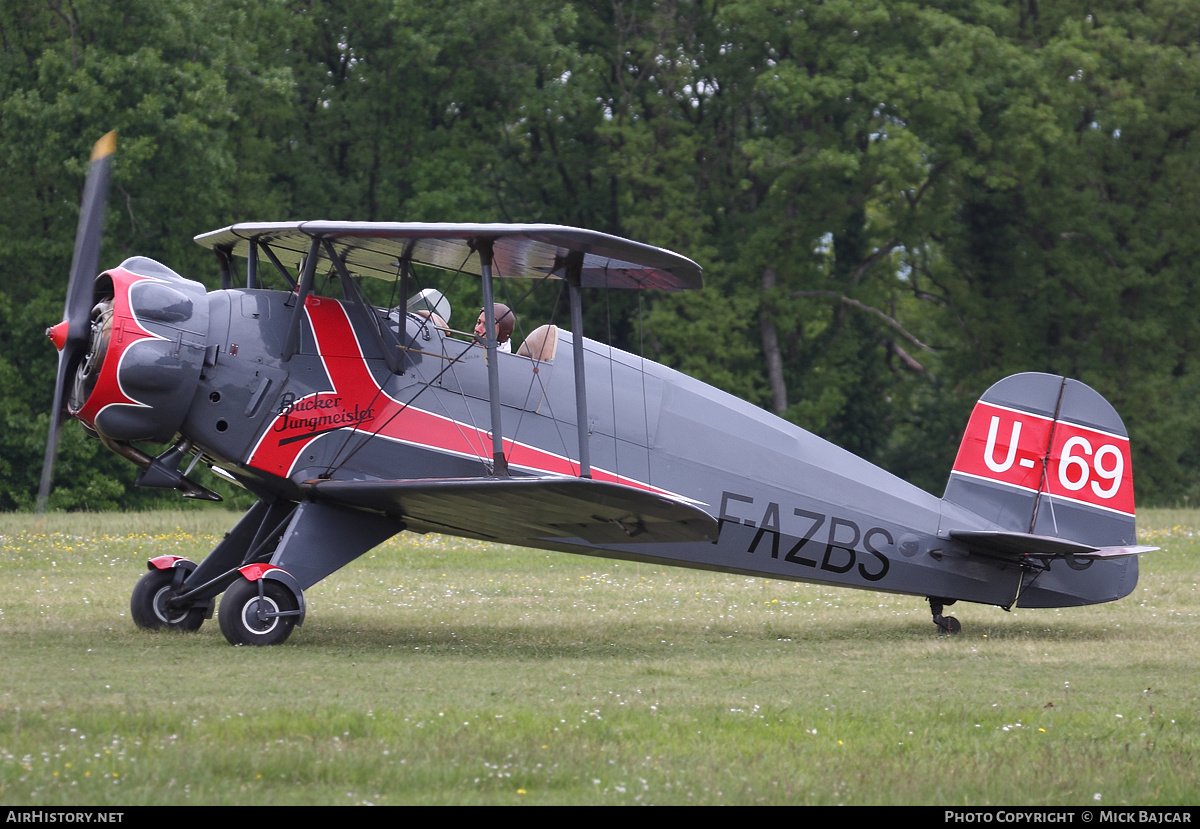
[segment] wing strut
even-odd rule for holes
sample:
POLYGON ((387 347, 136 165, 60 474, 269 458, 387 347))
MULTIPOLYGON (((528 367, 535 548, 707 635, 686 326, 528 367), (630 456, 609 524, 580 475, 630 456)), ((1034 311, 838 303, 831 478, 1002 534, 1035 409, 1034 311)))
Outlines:
POLYGON ((575 384, 577 429, 580 458, 580 477, 591 478, 590 455, 588 440, 588 417, 586 401, 586 386, 584 374, 584 343, 581 300, 581 275, 583 259, 582 252, 572 251, 569 255, 566 266, 566 280, 568 284, 572 335, 575 384))
POLYGON ((407 343, 405 319, 407 313, 410 284, 412 280, 411 266, 412 262, 412 250, 415 244, 415 240, 410 240, 406 243, 404 251, 395 264, 399 275, 399 300, 396 308, 398 317, 399 357, 399 374, 404 374, 407 366, 408 356, 406 348, 407 343))
POLYGON ((232 288, 232 255, 231 248, 227 247, 223 248, 214 248, 219 264, 221 290, 228 290, 232 288))
POLYGON ((484 339, 487 356, 487 364, 490 405, 491 433, 493 452, 493 476, 508 477, 508 465, 503 453, 503 445, 499 385, 499 369, 497 355, 497 331, 494 307, 493 274, 493 239, 474 239, 472 245, 479 254, 481 262, 481 274, 486 335, 484 339))
POLYGON ((335 267, 342 285, 344 294, 347 300, 363 318, 372 339, 382 355, 389 371, 393 374, 401 374, 402 364, 402 351, 388 345, 384 338, 379 318, 368 309, 359 289, 334 248, 333 243, 326 239, 324 243, 326 254, 335 267))
POLYGON ((252 290, 259 288, 258 274, 259 254, 259 248, 257 239, 250 240, 247 261, 247 288, 252 290))
POLYGON ((292 289, 296 289, 296 283, 286 268, 271 248, 265 241, 259 240, 258 243, 264 253, 265 252, 278 273, 292 289))
POLYGON ((291 316, 281 358, 286 363, 298 351, 300 342, 300 329, 308 296, 311 293, 322 239, 315 235, 312 239, 299 286, 296 299, 296 303, 291 316))

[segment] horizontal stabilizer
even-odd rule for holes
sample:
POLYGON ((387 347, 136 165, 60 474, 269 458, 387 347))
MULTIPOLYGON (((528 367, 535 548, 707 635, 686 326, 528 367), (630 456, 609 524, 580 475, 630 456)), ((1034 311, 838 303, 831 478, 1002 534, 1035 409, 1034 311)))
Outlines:
POLYGON ((1130 545, 1099 547, 1062 538, 1011 531, 952 531, 948 534, 954 540, 963 542, 973 549, 1016 559, 1026 556, 1053 557, 1097 557, 1110 558, 1137 555, 1158 550, 1158 547, 1130 545))
POLYGON ((580 538, 591 544, 614 544, 716 541, 717 521, 697 506, 672 497, 614 483, 567 477, 489 478, 343 481, 335 480, 309 481, 302 486, 310 498, 376 511, 401 520, 412 530, 440 532, 509 543, 537 540, 580 538))

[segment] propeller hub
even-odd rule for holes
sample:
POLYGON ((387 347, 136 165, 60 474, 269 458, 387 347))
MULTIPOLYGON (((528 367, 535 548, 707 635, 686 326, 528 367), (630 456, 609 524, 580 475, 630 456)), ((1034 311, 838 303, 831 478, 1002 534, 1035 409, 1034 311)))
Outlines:
POLYGON ((69 326, 69 322, 65 320, 57 324, 46 329, 46 335, 61 353, 66 343, 69 326))

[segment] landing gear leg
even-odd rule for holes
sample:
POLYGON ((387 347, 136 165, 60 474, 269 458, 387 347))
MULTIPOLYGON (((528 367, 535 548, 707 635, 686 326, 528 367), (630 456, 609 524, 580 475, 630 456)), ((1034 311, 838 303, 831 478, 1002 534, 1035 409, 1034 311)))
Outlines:
POLYGON ((961 632, 961 625, 955 617, 942 615, 944 606, 953 605, 956 600, 949 600, 932 597, 928 597, 933 618, 933 621, 942 635, 955 635, 961 632))

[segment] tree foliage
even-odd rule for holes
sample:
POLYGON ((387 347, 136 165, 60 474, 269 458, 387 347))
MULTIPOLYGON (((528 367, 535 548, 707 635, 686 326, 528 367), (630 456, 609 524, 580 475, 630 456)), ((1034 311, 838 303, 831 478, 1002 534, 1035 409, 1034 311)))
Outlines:
MULTIPOLYGON (((190 236, 236 221, 311 218, 444 221, 546 221, 594 228, 682 251, 705 266, 707 288, 691 295, 594 298, 586 328, 740 395, 936 491, 946 478, 969 407, 988 384, 1015 370, 1059 371, 1090 383, 1114 402, 1131 431, 1142 500, 1174 503, 1200 494, 1195 408, 1200 374, 1191 264, 1196 258, 1200 10, 1186 0, 1033 3, 1028 0, 960 0, 933 5, 907 0, 600 0, 430 3, 426 0, 180 0, 176 3, 0 0, 0 389, 0 509, 28 507, 38 475, 55 357, 40 332, 59 317, 88 146, 108 128, 121 133, 103 261, 144 253, 211 284, 216 270, 190 236)), ((66 440, 54 504, 69 509, 141 504, 160 496, 132 489, 130 466, 76 434, 66 440)), ((522 312, 528 320, 555 314, 556 296, 538 292, 522 312)))

